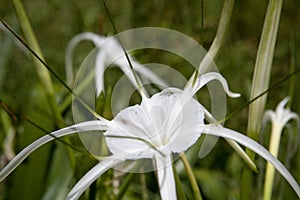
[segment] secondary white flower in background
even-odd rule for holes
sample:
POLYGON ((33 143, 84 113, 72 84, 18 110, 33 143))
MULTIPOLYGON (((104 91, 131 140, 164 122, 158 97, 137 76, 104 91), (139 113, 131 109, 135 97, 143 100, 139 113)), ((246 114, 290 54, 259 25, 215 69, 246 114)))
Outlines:
MULTIPOLYGON (((187 87, 182 91, 178 89, 168 88, 150 98, 143 96, 141 104, 129 107, 121 111, 114 119, 110 121, 102 119, 84 122, 56 131, 39 139, 27 147, 16 156, 0 173, 0 180, 2 180, 14 170, 30 153, 44 144, 58 137, 69 135, 74 133, 94 130, 105 131, 104 135, 106 139, 107 145, 112 155, 102 160, 93 168, 77 183, 69 194, 67 199, 78 199, 83 192, 88 188, 90 184, 94 181, 106 171, 125 160, 134 160, 147 158, 154 159, 156 167, 161 196, 163 200, 176 199, 176 190, 172 166, 172 153, 182 153, 195 143, 202 133, 218 136, 234 140, 252 150, 274 165, 277 170, 283 175, 293 188, 300 198, 300 189, 298 184, 286 168, 263 147, 251 139, 241 134, 229 129, 213 124, 204 124, 204 112, 200 103, 191 97, 197 91, 187 87)), ((219 80, 222 84, 224 89, 228 95, 236 96, 229 91, 225 80, 219 73, 208 73, 198 77, 199 84, 197 90, 210 81, 214 79, 219 80)))
MULTIPOLYGON (((291 112, 289 108, 285 108, 286 105, 289 100, 288 96, 280 102, 276 108, 275 112, 271 110, 267 110, 265 113, 263 122, 266 123, 267 120, 271 120, 272 124, 272 130, 269 145, 269 152, 277 158, 279 150, 281 135, 284 128, 290 120, 296 120, 298 124, 298 128, 300 124, 299 121, 299 117, 297 113, 291 112)), ((273 166, 268 163, 267 164, 265 177, 264 190, 264 199, 267 200, 271 199, 275 170, 273 166)))
MULTIPOLYGON (((67 47, 65 58, 66 81, 70 85, 72 85, 74 80, 73 69, 72 57, 73 51, 77 44, 83 40, 92 41, 98 50, 97 54, 95 58, 95 68, 96 94, 98 97, 102 91, 104 91, 104 79, 103 77, 105 69, 109 64, 114 64, 121 69, 130 81, 136 88, 138 87, 132 73, 128 73, 130 69, 128 62, 124 54, 121 46, 118 42, 115 37, 108 37, 100 36, 96 34, 88 32, 84 32, 86 33, 81 33, 72 38, 67 47), (115 59, 115 55, 123 55, 120 57, 115 59), (105 45, 101 45, 101 44, 105 42, 105 45)), ((168 84, 161 79, 150 70, 146 67, 137 62, 133 57, 129 55, 131 61, 135 71, 140 74, 145 78, 149 80, 153 83, 156 83, 159 88, 168 84)))

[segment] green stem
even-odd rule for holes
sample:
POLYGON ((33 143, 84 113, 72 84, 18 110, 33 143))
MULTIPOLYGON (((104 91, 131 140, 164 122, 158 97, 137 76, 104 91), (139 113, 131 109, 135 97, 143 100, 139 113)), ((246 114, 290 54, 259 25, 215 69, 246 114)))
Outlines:
POLYGON ((184 165, 190 182, 191 186, 193 191, 194 197, 195 200, 202 200, 201 194, 196 180, 195 176, 191 167, 189 163, 185 154, 183 152, 180 156, 180 158, 184 165))
MULTIPOLYGON (((55 99, 53 84, 48 70, 44 67, 44 63, 41 62, 32 54, 31 53, 33 61, 41 83, 44 89, 45 94, 54 118, 54 120, 56 124, 59 128, 63 128, 65 125, 65 123, 59 110, 59 108, 55 99)), ((24 8, 20 0, 13 0, 13 2, 15 9, 19 22, 19 23, 27 41, 29 46, 42 61, 45 61, 43 55, 36 38, 31 26, 28 18, 24 8)), ((72 153, 71 149, 67 148, 66 149, 70 162, 73 167, 75 166, 75 160, 72 154, 72 153)))
MULTIPOLYGON (((53 86, 50 75, 46 68, 44 67, 42 63, 33 56, 32 56, 38 75, 44 89, 45 93, 47 99, 53 114, 56 123, 60 128, 64 127, 65 124, 63 119, 62 118, 55 100, 55 98, 53 86)), ((43 60, 45 60, 42 53, 35 36, 23 6, 20 0, 13 0, 13 2, 18 19, 23 32, 28 43, 32 50, 43 60)))
MULTIPOLYGON (((250 99, 254 98, 263 92, 268 89, 273 58, 279 23, 280 19, 282 4, 282 0, 270 0, 268 6, 261 37, 258 49, 253 78, 251 94, 250 99)), ((249 110, 248 124, 247 133, 248 136, 257 141, 259 137, 260 128, 263 114, 265 107, 267 97, 267 93, 250 105, 249 110)), ((251 193, 253 174, 249 169, 245 167, 243 171, 242 178, 241 199, 251 199, 251 193)), ((255 157, 255 154, 247 148, 247 153, 253 161, 255 157)))
MULTIPOLYGON (((264 195, 263 199, 266 200, 270 200, 272 195, 273 183, 274 181, 275 169, 271 163, 270 165, 269 161, 267 164, 266 171, 264 187, 264 195)), ((270 141, 269 150, 272 155, 277 158, 278 154, 280 141, 282 129, 283 128, 282 125, 274 124, 273 124, 271 136, 270 141)))

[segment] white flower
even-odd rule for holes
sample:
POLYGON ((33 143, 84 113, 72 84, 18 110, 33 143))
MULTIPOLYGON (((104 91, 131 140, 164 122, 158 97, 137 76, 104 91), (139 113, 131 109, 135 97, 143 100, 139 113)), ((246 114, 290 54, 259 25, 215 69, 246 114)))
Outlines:
POLYGON ((137 105, 127 108, 119 113, 112 122, 112 128, 107 131, 105 135, 108 136, 127 136, 135 138, 142 138, 144 141, 120 138, 107 138, 106 140, 110 150, 114 154, 120 154, 125 151, 131 154, 132 158, 152 158, 154 154, 159 152, 164 154, 177 153, 185 151, 200 137, 198 133, 197 126, 204 123, 204 114, 199 103, 195 99, 191 98, 186 103, 182 97, 182 91, 176 89, 168 88, 159 93, 154 95, 150 98, 143 98, 141 105, 137 105))
POLYGON ((273 164, 278 171, 283 175, 300 197, 300 189, 298 184, 286 168, 263 147, 251 139, 241 134, 229 129, 213 124, 204 125, 204 112, 203 108, 199 102, 192 98, 193 94, 204 85, 208 82, 214 79, 219 80, 222 84, 227 94, 235 96, 228 89, 225 79, 219 73, 207 73, 198 78, 196 90, 189 87, 182 91, 174 88, 169 88, 149 98, 143 96, 141 104, 129 107, 123 110, 111 121, 103 119, 85 122, 68 127, 54 132, 39 139, 27 147, 14 158, 0 173, 0 180, 2 180, 24 160, 30 153, 44 144, 56 138, 79 132, 94 130, 106 131, 104 135, 106 139, 107 145, 112 155, 102 160, 94 167, 77 183, 69 194, 67 199, 78 199, 83 192, 88 188, 90 184, 94 181, 106 171, 125 160, 135 160, 145 158, 154 159, 157 170, 158 180, 162 199, 176 199, 176 191, 172 165, 172 153, 178 153, 183 152, 193 145, 202 133, 218 136, 234 140, 243 145, 249 148, 273 164))
MULTIPOLYGON (((98 97, 103 90, 104 93, 104 82, 103 75, 106 67, 113 63, 113 64, 121 69, 136 89, 140 89, 135 78, 139 80, 140 75, 151 83, 155 83, 159 89, 162 89, 169 86, 166 82, 146 67, 135 60, 132 56, 128 55, 135 72, 137 72, 137 76, 135 77, 132 72, 127 59, 123 51, 122 46, 118 42, 116 37, 105 37, 94 34, 95 33, 86 32, 76 35, 70 42, 67 48, 65 61, 66 67, 67 80, 68 84, 73 83, 73 77, 72 54, 73 50, 79 42, 85 40, 89 40, 93 42, 96 47, 97 51, 95 57, 95 74, 96 96, 98 97)), ((256 166, 252 160, 248 156, 242 148, 234 141, 225 139, 232 147, 236 152, 248 165, 252 170, 257 171, 256 166)), ((195 82, 192 87, 192 81, 195 80, 191 78, 187 85, 190 86, 191 94, 189 95, 194 95, 204 84, 215 78, 211 76, 205 76, 195 82)), ((211 144, 207 145, 205 140, 204 140, 201 152, 201 157, 199 153, 200 158, 204 156, 214 147, 211 144)), ((215 121, 214 117, 201 105, 200 105, 204 111, 207 119, 208 117, 210 121, 215 121)), ((240 95, 231 93, 227 88, 226 89, 229 93, 231 97, 237 97, 240 95)), ((225 79, 219 79, 225 87, 227 86, 225 79)), ((118 107, 122 107, 122 98, 118 100, 118 107)), ((147 96, 147 91, 143 90, 144 95, 147 96)), ((204 58, 205 62, 211 59, 204 58)), ((201 66, 202 71, 204 66, 201 66)), ((216 141, 214 138, 214 144, 216 141)))
MULTIPOLYGON (((290 111, 290 109, 285 108, 285 106, 289 100, 288 96, 280 102, 276 108, 276 111, 268 110, 266 111, 263 119, 264 123, 265 124, 267 120, 271 119, 272 125, 272 131, 269 144, 269 149, 270 153, 276 157, 278 156, 282 131, 289 121, 293 119, 297 121, 299 127, 299 116, 295 113, 290 111)), ((271 199, 273 184, 275 171, 274 167, 267 163, 265 178, 264 189, 264 199, 271 199)))
MULTIPOLYGON (((132 73, 130 73, 130 68, 121 46, 117 41, 115 37, 105 37, 89 32, 84 32, 86 33, 81 33, 72 38, 68 45, 66 52, 65 61, 65 66, 67 83, 70 85, 74 82, 72 60, 72 56, 73 50, 80 41, 87 40, 92 41, 98 50, 95 60, 95 69, 96 95, 98 96, 104 89, 104 81, 103 77, 106 66, 108 66, 113 63, 114 64, 121 69, 134 86, 137 88, 136 82, 134 77, 132 73), (100 44, 105 43, 105 46, 100 44)), ((162 86, 166 86, 167 84, 146 67, 142 65, 129 55, 129 59, 130 59, 135 71, 140 74, 148 80, 154 83, 158 83, 158 87, 162 86)))
POLYGON ((285 107, 285 106, 289 100, 289 99, 290 98, 286 97, 277 105, 276 110, 275 112, 271 110, 268 110, 265 112, 264 121, 271 119, 272 123, 273 126, 277 126, 281 131, 287 123, 292 119, 299 120, 299 116, 295 113, 290 111, 290 109, 286 108, 285 107))

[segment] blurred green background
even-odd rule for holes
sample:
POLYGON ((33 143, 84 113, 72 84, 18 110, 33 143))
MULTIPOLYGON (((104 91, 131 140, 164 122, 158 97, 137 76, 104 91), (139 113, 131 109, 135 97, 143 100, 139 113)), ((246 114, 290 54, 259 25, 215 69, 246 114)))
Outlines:
MULTIPOLYGON (((64 63, 65 49, 71 38, 79 33, 88 31, 103 35, 113 35, 114 31, 105 11, 102 1, 96 0, 61 1, 57 0, 25 0, 23 4, 46 60, 49 65, 61 78, 65 80, 64 63)), ((146 1, 130 0, 121 1, 113 0, 107 0, 106 2, 119 32, 134 28, 147 26, 162 27, 173 29, 192 37, 208 50, 215 35, 223 2, 219 0, 185 0, 146 1)), ((219 56, 215 61, 221 73, 227 80, 232 91, 240 93, 242 98, 236 99, 228 99, 228 114, 249 100, 253 71, 258 45, 268 1, 264 0, 251 0, 247 1, 236 1, 229 30, 224 44, 219 56)), ((71 167, 66 160, 66 156, 61 143, 56 142, 41 148, 28 159, 4 182, 0 183, 0 199, 51 199, 51 193, 61 192, 61 197, 70 189, 75 180, 70 177, 80 178, 83 172, 87 171, 95 161, 86 155, 76 155, 77 161, 75 175, 68 171, 71 167), (65 176, 68 181, 55 182, 51 176, 65 176), (60 149, 61 159, 55 157, 57 149, 60 149), (58 161, 60 167, 56 171, 53 162, 58 161), (59 189, 53 186, 59 182, 59 189), (50 196, 45 198, 47 192, 50 196), (66 162, 64 166, 60 164, 66 162)), ((57 129, 49 114, 49 109, 36 72, 28 51, 4 28, 0 26, 0 99, 30 118, 48 131, 57 129)), ((211 153, 203 159, 193 158, 193 167, 204 199, 239 199, 241 172, 244 164, 227 143, 220 139, 211 153)), ((285 0, 283 6, 271 77, 271 86, 289 74, 292 63, 299 68, 300 44, 300 2, 296 0, 285 0)), ((0 127, 0 154, 4 151, 3 141, 11 127, 15 130, 15 138, 12 143, 13 149, 18 152, 35 139, 45 134, 19 117, 15 120, 10 118, 2 109, 0 127)), ((192 72, 188 67, 184 67, 184 61, 173 58, 168 60, 167 56, 155 57, 155 53, 141 56, 141 62, 158 62, 171 65, 188 78, 192 72)), ((0 16, 18 33, 22 36, 12 2, 8 0, 0 0, 0 16)), ((267 109, 274 109, 278 102, 289 95, 290 83, 287 81, 270 91, 267 103, 267 109)), ((275 181, 275 188, 274 199, 296 199, 295 193, 279 175, 275 181)), ((247 128, 247 107, 225 123, 227 127, 245 133, 247 128)), ((141 175, 137 174, 123 199, 141 199, 140 188, 141 175)), ((94 46, 88 42, 82 42, 76 49, 74 55, 75 66, 79 66, 86 55, 94 46)), ((145 191, 150 199, 155 199, 159 198, 157 187, 153 174, 149 173, 146 177, 145 191)), ((300 178, 300 150, 298 150, 288 162, 292 173, 299 182, 300 178)), ((300 90, 298 84, 300 80, 300 74, 294 76, 296 83, 291 109, 295 112, 300 113, 300 90)), ((291 140, 286 130, 282 138, 279 158, 283 163, 291 148, 288 144, 291 140)), ((58 81, 52 77, 57 94, 57 102, 61 103, 66 91, 58 81)), ((180 176, 187 198, 192 200, 191 190, 186 176, 183 172, 180 176)), ((254 188, 253 200, 262 195, 262 185, 258 174, 254 188)), ((71 124, 72 120, 67 109, 64 113, 65 120, 71 124)), ((269 128, 264 135, 266 142, 269 135, 269 128)), ((205 101, 210 101, 201 95, 198 100, 205 101)), ((2 168, 7 160, 3 158, 0 164, 2 168)), ((268 146, 268 142, 263 145, 268 146)), ((76 140, 72 142, 77 144, 76 140)))

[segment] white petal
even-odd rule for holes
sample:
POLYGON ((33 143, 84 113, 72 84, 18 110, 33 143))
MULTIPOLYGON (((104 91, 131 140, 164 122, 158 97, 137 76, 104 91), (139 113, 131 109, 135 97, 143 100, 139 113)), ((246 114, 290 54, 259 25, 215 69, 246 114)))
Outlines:
MULTIPOLYGON (((109 65, 113 63, 117 66, 122 70, 129 80, 134 86, 139 91, 146 94, 147 97, 147 92, 141 89, 143 88, 139 88, 137 82, 137 80, 140 84, 141 82, 138 76, 134 77, 132 70, 130 67, 129 62, 125 55, 125 53, 122 47, 114 37, 108 37, 105 42, 103 46, 99 46, 106 56, 106 64, 109 65), (135 79, 137 78, 138 80, 135 79)), ((135 69, 137 64, 134 60, 129 54, 128 57, 134 69, 135 69)))
POLYGON ((169 147, 172 152, 178 153, 182 152, 186 150, 196 142, 200 136, 199 131, 197 128, 199 124, 204 124, 204 114, 199 103, 194 99, 193 98, 185 104, 182 109, 182 113, 179 114, 182 116, 178 116, 174 122, 169 126, 174 129, 170 129, 169 142, 169 147))
POLYGON ((276 116, 275 112, 271 110, 266 110, 268 111, 265 111, 263 118, 263 124, 266 124, 268 120, 272 120, 270 121, 274 122, 276 121, 276 116))
MULTIPOLYGON (((199 158, 202 158, 206 156, 213 148, 216 143, 217 143, 218 137, 210 135, 207 135, 204 140, 201 146, 199 153, 199 158), (209 143, 207 143, 206 144, 208 136, 209 138, 209 143)), ((254 163, 249 157, 243 149, 234 141, 229 139, 225 139, 229 144, 236 152, 249 166, 253 171, 257 171, 256 165, 254 163)), ((206 119, 214 123, 216 122, 217 124, 217 121, 212 115, 205 107, 200 104, 202 110, 204 111, 206 119)))
POLYGON ((148 130, 151 128, 151 121, 149 117, 145 111, 140 105, 136 105, 125 109, 121 111, 110 123, 110 127, 105 134, 107 136, 106 139, 107 145, 112 154, 117 155, 126 153, 129 156, 128 159, 138 159, 143 157, 146 158, 152 158, 153 153, 156 152, 149 144, 152 142, 151 134, 152 132, 148 130), (115 135, 117 137, 111 137, 115 135))
POLYGON ((192 95, 195 95, 196 92, 205 85, 209 82, 213 80, 217 80, 221 83, 223 87, 225 92, 226 92, 228 96, 235 98, 240 96, 240 94, 234 93, 229 90, 227 82, 221 74, 215 72, 211 72, 203 75, 200 75, 197 79, 194 86, 192 95))
POLYGON ((295 113, 291 112, 290 109, 286 109, 285 106, 289 100, 289 97, 286 97, 280 102, 276 108, 275 117, 276 115, 276 121, 273 121, 273 123, 281 123, 283 127, 284 126, 285 126, 289 120, 293 119, 298 120, 299 116, 295 113))
POLYGON ((98 97, 100 95, 101 91, 104 91, 104 79, 105 63, 105 59, 106 55, 99 49, 96 57, 95 66, 95 75, 96 93, 96 97, 98 97))
POLYGON ((99 130, 106 130, 107 128, 106 122, 102 122, 102 121, 97 120, 95 121, 90 121, 77 124, 55 131, 51 133, 40 138, 29 145, 18 154, 1 170, 0 175, 0 181, 1 181, 7 177, 18 165, 34 151, 44 144, 53 140, 56 138, 61 137, 82 131, 99 130))
POLYGON ((273 164, 273 165, 289 183, 295 191, 297 194, 299 198, 300 196, 300 188, 298 184, 291 174, 290 173, 281 162, 277 159, 268 151, 261 145, 250 138, 242 134, 232 130, 225 128, 213 125, 207 125, 204 132, 207 134, 209 134, 226 138, 233 140, 234 140, 250 149, 268 161, 273 164))
POLYGON ((277 105, 276 110, 275 112, 271 110, 267 110, 264 115, 263 122, 264 125, 268 119, 271 119, 272 123, 275 124, 281 128, 283 128, 288 122, 288 121, 293 119, 297 121, 299 120, 299 115, 295 113, 290 111, 290 109, 286 109, 285 106, 290 98, 286 97, 277 105))
POLYGON ((102 161, 101 161, 84 175, 76 184, 73 188, 68 195, 66 199, 69 200, 74 200, 78 199, 85 190, 99 177, 108 170, 120 162, 121 161, 113 158, 114 157, 109 157, 102 161))
POLYGON ((66 75, 66 79, 68 84, 72 84, 73 82, 74 77, 73 72, 73 68, 72 57, 73 51, 77 44, 82 41, 85 40, 91 40, 95 45, 100 43, 104 41, 104 38, 97 35, 93 33, 87 32, 79 34, 72 38, 67 47, 66 53, 65 56, 65 63, 66 75))
POLYGON ((286 109, 284 108, 285 106, 288 102, 290 98, 289 97, 285 97, 277 106, 276 108, 276 112, 280 113, 281 112, 286 109))
POLYGON ((170 155, 163 156, 157 155, 155 157, 157 172, 158 181, 161 197, 162 200, 175 200, 177 199, 176 192, 176 188, 173 171, 172 164, 172 159, 170 155))
POLYGON ((186 150, 197 141, 199 135, 196 129, 197 126, 204 123, 204 114, 199 103, 194 99, 190 96, 186 98, 180 89, 168 88, 157 94, 156 94, 146 101, 142 102, 142 107, 148 112, 151 117, 152 125, 154 133, 153 136, 156 134, 160 136, 162 144, 166 146, 166 152, 173 152, 177 153, 182 152, 186 150))

